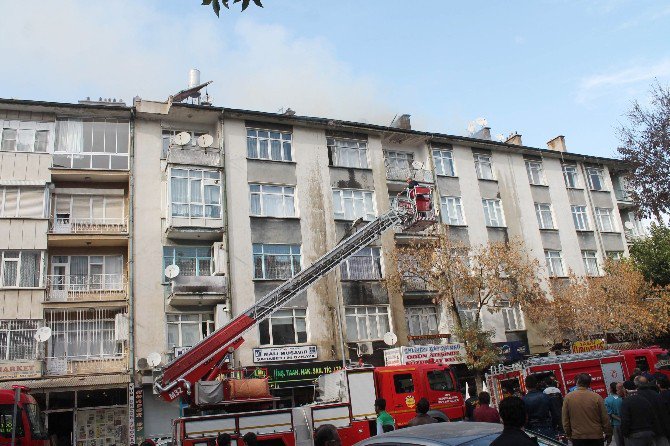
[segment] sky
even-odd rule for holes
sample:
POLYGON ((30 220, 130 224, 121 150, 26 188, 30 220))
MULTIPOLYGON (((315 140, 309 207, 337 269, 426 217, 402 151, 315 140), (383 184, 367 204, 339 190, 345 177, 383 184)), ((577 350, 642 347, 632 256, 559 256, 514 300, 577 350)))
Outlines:
POLYGON ((198 0, 68 0, 31 2, 0 0, 0 97, 65 102, 102 97, 120 98, 131 104, 133 96, 160 101, 187 86, 189 68, 199 68, 202 81, 215 81, 207 89, 217 106, 274 112, 290 107, 299 114, 387 125, 399 114, 411 114, 413 129, 467 136, 468 123, 484 116, 494 136, 521 133, 525 145, 541 147, 557 135, 564 135, 569 152, 616 157, 616 129, 633 100, 647 103, 651 83, 670 84, 670 4, 665 1, 594 0, 590 1, 542 0, 492 2, 369 0, 263 0, 264 9, 252 5, 243 13, 238 4, 222 10, 220 19, 198 0))

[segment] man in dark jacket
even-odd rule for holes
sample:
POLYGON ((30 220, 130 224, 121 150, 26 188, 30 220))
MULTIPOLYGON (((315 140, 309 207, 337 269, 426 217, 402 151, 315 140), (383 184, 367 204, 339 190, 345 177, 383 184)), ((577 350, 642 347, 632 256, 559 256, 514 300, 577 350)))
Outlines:
POLYGON ((654 418, 654 441, 656 446, 668 446, 668 438, 670 435, 670 417, 666 412, 664 404, 656 386, 650 384, 647 378, 643 376, 639 376, 634 380, 638 389, 637 394, 647 400, 652 407, 652 411, 649 415, 650 418, 654 418))
POLYGON ((519 397, 511 396, 502 400, 499 406, 499 412, 504 424, 503 432, 492 442, 490 446, 538 446, 538 442, 534 439, 528 436, 523 430, 526 420, 526 409, 523 401, 519 397))
POLYGON ((417 415, 408 422, 408 427, 416 426, 426 424, 436 423, 438 421, 431 416, 427 414, 430 409, 430 405, 428 400, 424 397, 419 400, 416 406, 417 415))
POLYGON ((635 392, 627 389, 626 396, 623 400, 621 407, 621 432, 625 439, 626 446, 652 446, 654 443, 654 417, 650 417, 653 410, 651 405, 646 399, 635 392))
POLYGON ((660 390, 660 396, 666 408, 666 412, 670 415, 670 380, 666 376, 662 376, 657 379, 657 384, 660 390))
POLYGON ((556 432, 554 428, 558 421, 558 416, 554 414, 553 407, 551 403, 550 397, 538 389, 538 379, 533 375, 528 375, 525 380, 526 387, 528 392, 523 398, 528 416, 527 428, 533 431, 551 438, 556 437, 556 432))

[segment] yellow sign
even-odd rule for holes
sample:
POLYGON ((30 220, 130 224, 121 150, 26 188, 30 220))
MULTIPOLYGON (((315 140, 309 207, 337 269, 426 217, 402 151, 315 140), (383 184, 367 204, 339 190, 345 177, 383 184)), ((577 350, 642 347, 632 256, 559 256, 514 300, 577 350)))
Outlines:
POLYGON ((601 339, 597 339, 593 340, 577 341, 572 344, 571 353, 581 353, 599 350, 604 350, 606 347, 605 341, 601 339))
POLYGON ((416 404, 415 398, 411 395, 410 395, 406 397, 405 401, 406 405, 410 408, 414 408, 416 404))

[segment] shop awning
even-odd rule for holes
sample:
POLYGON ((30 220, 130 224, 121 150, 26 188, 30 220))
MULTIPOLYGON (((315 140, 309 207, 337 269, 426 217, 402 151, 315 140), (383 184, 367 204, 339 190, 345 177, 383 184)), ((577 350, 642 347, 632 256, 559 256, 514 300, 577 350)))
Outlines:
POLYGON ((4 382, 0 383, 0 388, 7 389, 11 389, 12 385, 18 384, 33 389, 48 389, 59 388, 82 387, 111 385, 128 384, 130 381, 130 376, 127 374, 109 374, 107 375, 68 376, 68 377, 49 378, 30 380, 4 382))

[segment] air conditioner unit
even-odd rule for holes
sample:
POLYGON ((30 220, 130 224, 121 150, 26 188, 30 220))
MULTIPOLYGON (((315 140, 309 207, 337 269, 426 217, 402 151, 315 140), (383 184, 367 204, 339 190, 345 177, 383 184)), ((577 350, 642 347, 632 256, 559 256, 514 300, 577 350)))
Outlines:
POLYGON ((227 274, 227 252, 225 244, 221 242, 215 242, 212 247, 212 275, 222 276, 227 274))
POLYGON ((146 370, 150 370, 151 368, 148 363, 147 358, 143 357, 137 359, 137 369, 142 371, 146 370))
POLYGON ((372 342, 367 341, 369 342, 360 342, 356 344, 357 352, 358 356, 369 355, 373 354, 373 346, 372 342))

